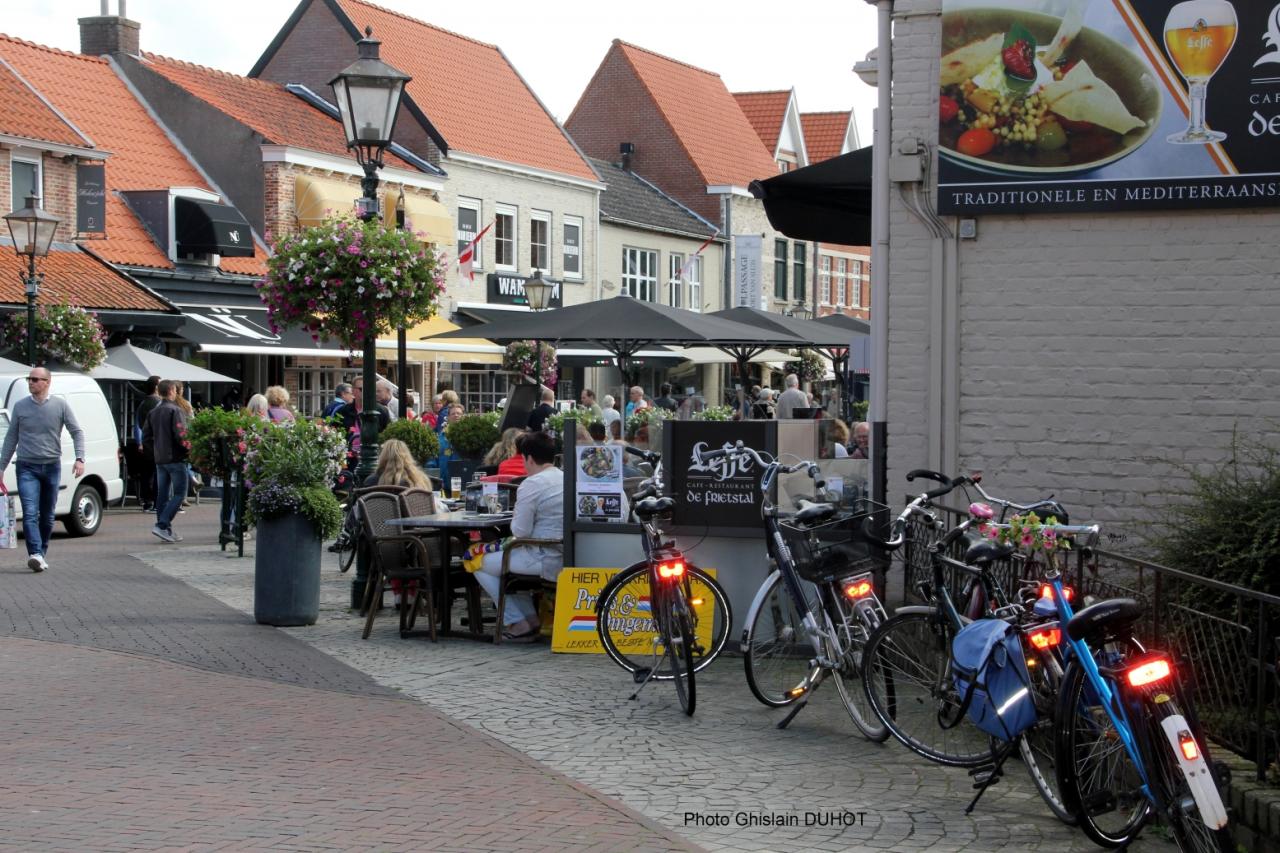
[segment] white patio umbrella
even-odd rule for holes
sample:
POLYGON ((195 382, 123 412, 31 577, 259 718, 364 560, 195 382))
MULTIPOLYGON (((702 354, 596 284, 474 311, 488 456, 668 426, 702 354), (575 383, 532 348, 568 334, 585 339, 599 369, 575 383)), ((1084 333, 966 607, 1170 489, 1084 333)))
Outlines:
MULTIPOLYGON (((96 380, 146 381, 148 374, 141 374, 133 370, 104 362, 88 372, 73 365, 57 362, 53 362, 45 365, 51 372, 82 373, 96 380)), ((0 364, 0 369, 4 369, 4 365, 0 364)), ((27 369, 20 366, 21 369, 27 369)))
POLYGON ((166 356, 137 348, 129 343, 108 349, 106 363, 140 375, 144 379, 155 374, 165 379, 173 379, 188 382, 239 382, 239 380, 166 356))

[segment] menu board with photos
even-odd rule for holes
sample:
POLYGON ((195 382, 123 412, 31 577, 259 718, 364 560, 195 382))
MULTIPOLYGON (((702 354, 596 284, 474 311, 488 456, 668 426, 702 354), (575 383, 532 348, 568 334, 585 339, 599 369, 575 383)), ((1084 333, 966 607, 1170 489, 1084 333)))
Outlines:
POLYGON ((1018 0, 943 0, 939 103, 939 213, 951 214, 1069 212, 1270 206, 1280 203, 1280 4, 1273 0, 1018 0))

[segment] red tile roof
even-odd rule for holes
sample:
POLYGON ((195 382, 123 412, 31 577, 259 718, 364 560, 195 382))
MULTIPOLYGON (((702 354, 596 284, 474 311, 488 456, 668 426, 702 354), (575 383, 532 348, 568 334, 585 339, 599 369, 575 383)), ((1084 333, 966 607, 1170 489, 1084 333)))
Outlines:
POLYGON ((852 116, 851 111, 801 113, 801 121, 809 162, 816 163, 838 156, 841 152, 852 116))
POLYGON ((772 156, 718 75, 615 39, 614 45, 633 67, 638 78, 647 89, 694 165, 708 185, 735 185, 745 187, 754 179, 775 175, 779 170, 772 156))
MULTIPOLYGON (((269 143, 291 146, 353 159, 347 148, 341 122, 307 103, 278 83, 241 76, 145 52, 143 57, 148 67, 188 92, 262 135, 269 143)), ((388 151, 385 157, 386 165, 410 169, 415 168, 388 151)))
POLYGON ((777 150, 778 142, 791 94, 788 90, 732 93, 742 111, 755 130, 766 149, 771 155, 777 150))
POLYGON ((0 61, 0 134, 7 135, 77 147, 92 147, 92 143, 83 137, 71 127, 25 82, 4 63, 0 61))
POLYGON ((356 0, 333 0, 359 30, 372 25, 374 36, 382 42, 381 59, 414 77, 405 89, 444 137, 451 149, 595 181, 593 171, 498 47, 467 38, 397 12, 356 0))
MULTIPOLYGON (((174 311, 172 307, 107 264, 84 251, 59 244, 45 258, 38 260, 38 270, 44 274, 37 300, 39 304, 67 303, 86 308, 127 310, 174 311)), ((0 303, 25 304, 26 298, 23 283, 27 269, 27 259, 18 255, 11 245, 1 245, 0 250, 0 303)))
MULTIPOLYGON (((95 243, 95 252, 112 263, 168 269, 174 266, 117 194, 121 190, 142 190, 184 186, 213 190, 186 157, 177 150, 104 59, 62 51, 0 35, 0 57, 8 61, 22 76, 100 147, 114 153, 107 163, 106 239, 95 243)), ((259 247, 255 258, 227 258, 222 261, 223 271, 260 276, 265 272, 265 256, 259 247)))

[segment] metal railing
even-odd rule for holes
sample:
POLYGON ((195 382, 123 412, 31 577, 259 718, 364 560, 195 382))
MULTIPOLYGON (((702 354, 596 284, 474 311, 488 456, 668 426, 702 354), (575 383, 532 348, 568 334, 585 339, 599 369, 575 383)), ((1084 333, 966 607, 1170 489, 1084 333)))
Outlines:
MULTIPOLYGON (((1131 597, 1143 605, 1144 617, 1134 628, 1135 636, 1149 646, 1173 653, 1191 673, 1183 676, 1210 739, 1254 763, 1256 779, 1263 781, 1269 767, 1280 762, 1280 597, 1211 579, 1131 556, 1101 549, 1074 550, 1067 573, 1082 596, 1098 598, 1131 597)), ((918 600, 918 582, 932 579, 930 547, 942 534, 915 521, 904 549, 904 599, 918 600)), ((1028 570, 1024 560, 1015 558, 992 567, 1005 593, 1013 594, 1028 570)), ((947 514, 948 527, 965 515, 950 507, 937 507, 947 514)), ((952 582, 963 583, 958 574, 952 582)))

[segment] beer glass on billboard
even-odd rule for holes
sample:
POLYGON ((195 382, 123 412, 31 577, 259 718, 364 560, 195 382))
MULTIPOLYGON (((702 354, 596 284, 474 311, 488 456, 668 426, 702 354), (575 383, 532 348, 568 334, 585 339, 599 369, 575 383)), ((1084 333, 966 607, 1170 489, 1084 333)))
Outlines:
POLYGON ((1189 127, 1166 138, 1168 142, 1179 144, 1202 144, 1224 140, 1228 134, 1205 128, 1205 107, 1208 82, 1220 67, 1231 50, 1236 39, 1237 19, 1234 7, 1225 0, 1191 0, 1176 4, 1170 11, 1164 26, 1164 40, 1170 59, 1188 84, 1191 103, 1189 127))

